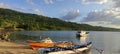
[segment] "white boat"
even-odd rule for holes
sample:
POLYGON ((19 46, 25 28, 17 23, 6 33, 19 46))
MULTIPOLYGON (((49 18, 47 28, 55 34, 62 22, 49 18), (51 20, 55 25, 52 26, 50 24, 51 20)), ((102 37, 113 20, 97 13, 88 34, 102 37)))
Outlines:
POLYGON ((88 36, 86 35, 90 32, 82 31, 78 31, 76 34, 77 36, 81 37, 84 36, 88 36))

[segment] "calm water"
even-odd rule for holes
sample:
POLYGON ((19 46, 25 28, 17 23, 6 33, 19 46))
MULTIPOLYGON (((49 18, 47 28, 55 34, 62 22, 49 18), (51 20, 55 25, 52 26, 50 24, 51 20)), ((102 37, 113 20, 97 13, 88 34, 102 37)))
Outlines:
MULTIPOLYGON (((91 52, 91 54, 99 54, 97 50, 93 49, 95 48, 104 50, 103 54, 120 54, 120 32, 109 32, 101 31, 103 32, 99 31, 88 31, 91 32, 87 35, 87 39, 86 37, 83 37, 81 40, 81 42, 88 41, 92 41, 93 47, 92 45, 93 48, 91 52)), ((49 37, 54 41, 72 41, 76 44, 80 44, 80 42, 79 38, 76 38, 76 31, 28 31, 24 32, 18 32, 21 34, 30 35, 34 36, 38 36, 39 37, 40 36, 45 37, 49 37)))

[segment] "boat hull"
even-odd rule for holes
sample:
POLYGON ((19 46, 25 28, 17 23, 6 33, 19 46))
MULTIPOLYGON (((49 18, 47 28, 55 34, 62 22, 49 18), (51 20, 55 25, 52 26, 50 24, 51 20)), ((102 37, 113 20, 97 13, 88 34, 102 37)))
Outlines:
POLYGON ((93 45, 89 45, 86 47, 80 48, 72 50, 65 50, 63 51, 51 52, 47 54, 87 54, 89 53, 92 46, 93 45), (83 53, 83 52, 84 52, 85 53, 83 53))
POLYGON ((50 43, 38 42, 31 41, 27 41, 30 47, 31 45, 32 49, 45 48, 50 48, 54 47, 55 44, 54 43, 50 43))
POLYGON ((87 53, 88 50, 89 52, 92 46, 92 43, 90 41, 89 43, 82 45, 75 45, 74 47, 70 46, 72 47, 66 47, 58 48, 60 47, 56 48, 46 48, 40 49, 39 47, 38 51, 38 54, 45 54, 43 53, 52 54, 73 54, 85 52, 87 53), (76 47, 77 47, 77 48, 76 49, 76 47))
POLYGON ((59 47, 63 47, 72 46, 74 44, 71 42, 57 42, 53 43, 55 42, 51 43, 41 42, 31 41, 27 41, 30 47, 31 45, 32 49, 45 48, 50 48, 59 47))

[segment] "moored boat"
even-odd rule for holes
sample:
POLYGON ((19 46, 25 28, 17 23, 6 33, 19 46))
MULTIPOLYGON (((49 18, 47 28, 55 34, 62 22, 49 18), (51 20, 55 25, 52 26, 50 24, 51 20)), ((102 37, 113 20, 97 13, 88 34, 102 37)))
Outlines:
POLYGON ((84 36, 88 36, 86 35, 90 32, 82 31, 78 31, 76 34, 76 36, 83 37, 84 36))

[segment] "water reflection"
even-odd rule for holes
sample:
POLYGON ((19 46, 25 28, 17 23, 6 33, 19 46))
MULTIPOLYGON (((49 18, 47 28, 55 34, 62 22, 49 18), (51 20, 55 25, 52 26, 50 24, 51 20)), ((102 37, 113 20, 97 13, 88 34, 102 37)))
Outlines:
MULTIPOLYGON (((86 44, 87 42, 87 35, 83 35, 83 36, 76 35, 76 39, 80 41, 80 44, 86 44)), ((82 54, 92 54, 91 49, 89 49, 87 50, 82 52, 82 54)))
POLYGON ((80 37, 80 42, 81 44, 85 44, 86 42, 87 37, 80 37))

